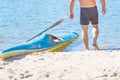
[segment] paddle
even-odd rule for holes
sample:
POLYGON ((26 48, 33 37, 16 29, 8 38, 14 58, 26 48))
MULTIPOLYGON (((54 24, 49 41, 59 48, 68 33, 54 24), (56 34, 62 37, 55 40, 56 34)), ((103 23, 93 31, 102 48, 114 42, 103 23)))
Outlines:
POLYGON ((67 16, 67 14, 57 20, 55 21, 57 22, 55 22, 49 27, 43 31, 33 37, 28 40, 27 41, 27 42, 31 40, 45 32, 50 29, 61 23, 67 16))

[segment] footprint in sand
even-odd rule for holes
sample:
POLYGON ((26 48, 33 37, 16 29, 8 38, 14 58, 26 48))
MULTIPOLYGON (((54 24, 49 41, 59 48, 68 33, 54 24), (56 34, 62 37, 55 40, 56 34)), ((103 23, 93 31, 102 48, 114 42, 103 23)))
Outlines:
POLYGON ((0 67, 0 69, 5 69, 2 67, 0 67))
POLYGON ((29 71, 25 71, 25 73, 19 74, 22 76, 20 78, 22 79, 32 77, 33 75, 34 74, 29 74, 29 71))
POLYGON ((34 75, 32 74, 26 74, 28 75, 24 74, 19 74, 22 76, 20 78, 22 79, 32 77, 34 75))
POLYGON ((6 62, 4 63, 2 64, 4 65, 8 65, 10 63, 6 62))

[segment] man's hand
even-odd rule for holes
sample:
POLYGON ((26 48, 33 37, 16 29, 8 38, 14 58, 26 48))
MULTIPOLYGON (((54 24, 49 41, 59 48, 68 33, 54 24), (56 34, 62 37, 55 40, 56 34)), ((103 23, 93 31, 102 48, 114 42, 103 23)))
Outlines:
POLYGON ((102 5, 102 14, 104 15, 106 13, 106 9, 105 0, 100 0, 102 5))
POLYGON ((102 13, 103 15, 106 14, 106 7, 103 7, 102 9, 102 13))
POLYGON ((71 19, 75 18, 74 17, 74 13, 72 12, 73 13, 69 13, 70 20, 71 19))

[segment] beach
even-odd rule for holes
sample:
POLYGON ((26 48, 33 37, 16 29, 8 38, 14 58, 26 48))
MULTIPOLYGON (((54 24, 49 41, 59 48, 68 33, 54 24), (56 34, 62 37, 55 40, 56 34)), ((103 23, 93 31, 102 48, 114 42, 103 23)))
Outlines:
POLYGON ((4 60, 0 60, 0 80, 120 80, 120 50, 105 50, 95 51, 92 50, 88 51, 82 51, 64 52, 38 52, 26 55, 19 56, 11 58, 4 60))
MULTIPOLYGON (((73 20, 66 18, 63 22, 47 31, 46 32, 46 33, 51 34, 57 34, 69 32, 75 32, 79 34, 80 34, 80 35, 79 39, 72 43, 62 52, 37 52, 30 54, 15 57, 6 59, 7 60, 0 60, 0 80, 120 80, 120 35, 120 26, 120 17, 120 10, 119 6, 120 0, 106 0, 106 5, 107 11, 106 15, 103 16, 101 7, 102 8, 99 0, 98 1, 96 0, 99 16, 99 38, 98 40, 99 44, 98 44, 101 50, 96 51, 92 51, 90 47, 90 51, 84 51, 84 47, 82 43, 82 40, 81 35, 82 30, 80 26, 80 9, 79 2, 76 0, 75 5, 74 13, 75 16, 73 20)), ((68 8, 69 0, 35 0, 0 0, 0 51, 20 43, 25 42, 34 36, 42 32, 47 29, 61 17, 69 12, 68 8)), ((92 46, 92 31, 91 29, 92 25, 89 25, 89 29, 90 28, 88 33, 90 46, 92 46)))

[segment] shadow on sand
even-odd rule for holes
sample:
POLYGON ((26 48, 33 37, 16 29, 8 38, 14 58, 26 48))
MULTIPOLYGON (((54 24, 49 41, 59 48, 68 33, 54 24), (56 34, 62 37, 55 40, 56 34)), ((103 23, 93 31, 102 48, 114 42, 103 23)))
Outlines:
POLYGON ((7 58, 3 61, 8 62, 13 62, 15 60, 22 60, 20 59, 25 58, 26 55, 19 55, 21 56, 11 57, 7 58))
MULTIPOLYGON (((6 62, 12 62, 16 60, 21 60, 23 57, 24 59, 27 54, 23 54, 25 55, 15 56, 17 57, 11 57, 4 60, 6 62)), ((112 47, 105 49, 100 49, 97 51, 101 50, 100 51, 102 50, 107 51, 108 50, 112 51, 116 50, 120 50, 120 48, 110 48, 112 47)), ((63 50, 63 52, 64 52, 64 51, 63 50)))

